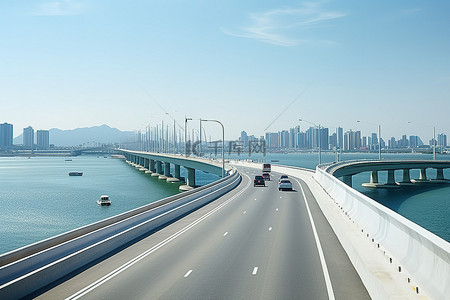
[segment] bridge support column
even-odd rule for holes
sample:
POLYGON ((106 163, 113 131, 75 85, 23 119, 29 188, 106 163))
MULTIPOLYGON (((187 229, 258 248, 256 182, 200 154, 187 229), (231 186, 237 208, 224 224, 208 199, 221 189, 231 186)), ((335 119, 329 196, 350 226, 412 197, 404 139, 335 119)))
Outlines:
POLYGON ((437 168, 436 171, 437 171, 436 176, 436 180, 445 180, 443 170, 443 168, 437 168))
POLYGON ((426 181, 427 179, 426 169, 425 168, 421 168, 423 169, 420 169, 420 175, 419 180, 422 181, 426 181))
POLYGON ((171 177, 167 178, 167 182, 179 182, 180 180, 180 165, 178 165, 174 164, 174 177, 171 177))
POLYGON ((390 185, 396 185, 395 178, 395 170, 390 170, 386 171, 388 172, 387 183, 385 184, 390 185))
POLYGON ((371 174, 370 183, 373 184, 377 184, 378 182, 378 171, 372 171, 371 174))
POLYGON ((349 186, 352 187, 352 175, 344 175, 343 178, 343 182, 349 186))
POLYGON ((187 180, 186 185, 182 185, 178 188, 181 190, 187 190, 195 188, 195 169, 191 168, 185 167, 188 173, 187 176, 187 180))
POLYGON ((403 174, 402 181, 397 183, 400 185, 410 185, 412 184, 410 176, 410 169, 403 169, 403 174))
POLYGON ((363 183, 362 185, 363 187, 367 187, 372 188, 377 187, 379 186, 378 175, 378 171, 371 171, 370 182, 368 183, 363 183))
POLYGON ((180 165, 174 165, 174 174, 175 172, 174 177, 178 179, 180 179, 181 178, 180 173, 180 165))
POLYGON ((149 169, 149 159, 145 158, 144 159, 144 168, 149 169))
POLYGON ((155 160, 150 159, 150 165, 149 170, 153 172, 153 173, 156 172, 155 164, 155 160))
POLYGON ((153 172, 151 176, 155 177, 159 177, 162 173, 162 162, 160 161, 156 161, 156 171, 154 174, 153 172))
POLYGON ((170 163, 164 162, 164 174, 159 176, 159 179, 164 180, 168 179, 170 176, 170 163))

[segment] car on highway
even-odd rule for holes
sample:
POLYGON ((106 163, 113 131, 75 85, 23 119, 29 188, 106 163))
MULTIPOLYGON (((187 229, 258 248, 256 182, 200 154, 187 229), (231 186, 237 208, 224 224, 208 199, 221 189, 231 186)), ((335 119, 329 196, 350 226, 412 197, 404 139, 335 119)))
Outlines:
POLYGON ((270 175, 269 173, 263 173, 262 175, 265 181, 270 181, 271 180, 270 175))
POLYGON ((267 163, 263 164, 263 172, 271 172, 271 164, 265 164, 267 163))
POLYGON ((279 191, 284 190, 291 190, 293 189, 291 181, 287 179, 281 179, 278 184, 278 187, 279 191))
POLYGON ((280 181, 283 179, 288 179, 288 175, 283 174, 282 176, 281 174, 280 181))
POLYGON ((263 177, 264 176, 258 175, 256 177, 255 175, 254 182, 254 186, 265 186, 265 181, 263 177))

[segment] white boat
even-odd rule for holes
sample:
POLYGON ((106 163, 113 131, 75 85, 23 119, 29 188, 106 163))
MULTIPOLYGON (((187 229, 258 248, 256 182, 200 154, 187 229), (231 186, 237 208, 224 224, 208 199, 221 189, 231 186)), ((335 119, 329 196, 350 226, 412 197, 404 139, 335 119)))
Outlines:
POLYGON ((108 195, 102 195, 98 201, 97 199, 97 204, 103 206, 107 206, 111 205, 111 202, 108 195))

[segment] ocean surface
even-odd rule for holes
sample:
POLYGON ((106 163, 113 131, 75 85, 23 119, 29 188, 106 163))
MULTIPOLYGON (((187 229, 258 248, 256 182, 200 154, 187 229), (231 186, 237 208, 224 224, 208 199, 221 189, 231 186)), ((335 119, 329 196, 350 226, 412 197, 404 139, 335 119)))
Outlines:
MULTIPOLYGON (((1 211, 0 234, 0 254, 4 253, 65 232, 121 213, 178 193, 179 183, 168 183, 145 174, 127 164, 121 159, 92 156, 79 156, 69 158, 55 157, 0 157, 0 203, 1 211), (109 195, 112 202, 112 206, 102 207, 95 202, 104 194, 109 195), (70 171, 78 171, 83 172, 83 176, 67 176, 70 171)), ((203 185, 218 179, 220 177, 196 170, 196 181, 197 185, 203 185)), ((181 176, 186 176, 184 168, 181 168, 181 176)))
MULTIPOLYGON (((0 157, 0 205, 1 209, 0 236, 0 254, 7 252, 56 235, 121 213, 178 193, 179 184, 162 181, 143 173, 130 166, 120 159, 91 156, 77 156, 68 161, 63 157, 0 157), (103 194, 109 195, 113 204, 108 207, 97 206, 96 200, 103 194), (78 177, 68 176, 69 171, 81 171, 84 175, 78 177)), ((446 240, 450 242, 450 185, 443 185, 428 187, 403 187, 396 189, 373 189, 361 187, 361 183, 369 181, 369 173, 362 173, 353 177, 354 188, 362 192, 446 240)), ((296 154, 269 153, 265 156, 258 153, 250 155, 228 155, 226 159, 249 159, 314 169, 318 162, 318 153, 294 153, 296 154)), ((432 155, 414 154, 383 154, 383 159, 432 159, 432 155)), ((196 170, 196 184, 203 185, 218 180, 217 176, 196 170)), ((343 154, 340 160, 369 159, 378 159, 378 153, 372 154, 343 154)), ((322 153, 322 163, 335 161, 334 153, 322 153)), ((411 178, 418 178, 419 170, 411 170, 411 178)), ((450 160, 450 155, 438 155, 438 159, 450 160)), ((379 172, 380 183, 385 180, 385 172, 379 172)), ((450 170, 444 170, 445 178, 450 179, 450 170)), ((186 176, 185 170, 181 167, 181 176, 186 176)), ((430 170, 429 177, 434 176, 430 170)))

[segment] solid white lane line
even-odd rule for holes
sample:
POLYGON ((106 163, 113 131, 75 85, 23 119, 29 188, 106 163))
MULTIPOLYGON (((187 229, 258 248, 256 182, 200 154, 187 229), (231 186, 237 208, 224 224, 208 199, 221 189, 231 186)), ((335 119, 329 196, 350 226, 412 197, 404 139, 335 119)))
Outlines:
POLYGON ((324 256, 319 237, 318 236, 314 221, 307 201, 306 198, 303 188, 299 181, 295 178, 293 179, 296 180, 300 187, 304 200, 310 220, 314 236, 319 254, 319 256, 324 276, 327 289, 328 296, 330 300, 334 300, 335 298, 333 289, 329 273, 324 256))
POLYGON ((227 232, 226 232, 222 235, 225 236, 229 233, 227 232))
POLYGON ((193 270, 192 269, 188 271, 184 276, 186 278, 187 277, 191 274, 193 270))
POLYGON ((80 290, 74 294, 65 299, 75 300, 80 298, 101 285, 113 278, 130 267, 165 245, 184 233, 228 204, 239 196, 245 191, 247 190, 251 183, 249 175, 242 174, 249 179, 247 185, 240 191, 226 201, 199 218, 164 240, 140 254, 134 258, 97 280, 86 287, 80 290))
POLYGON ((252 275, 256 275, 258 270, 258 267, 254 267, 252 274, 252 275))

